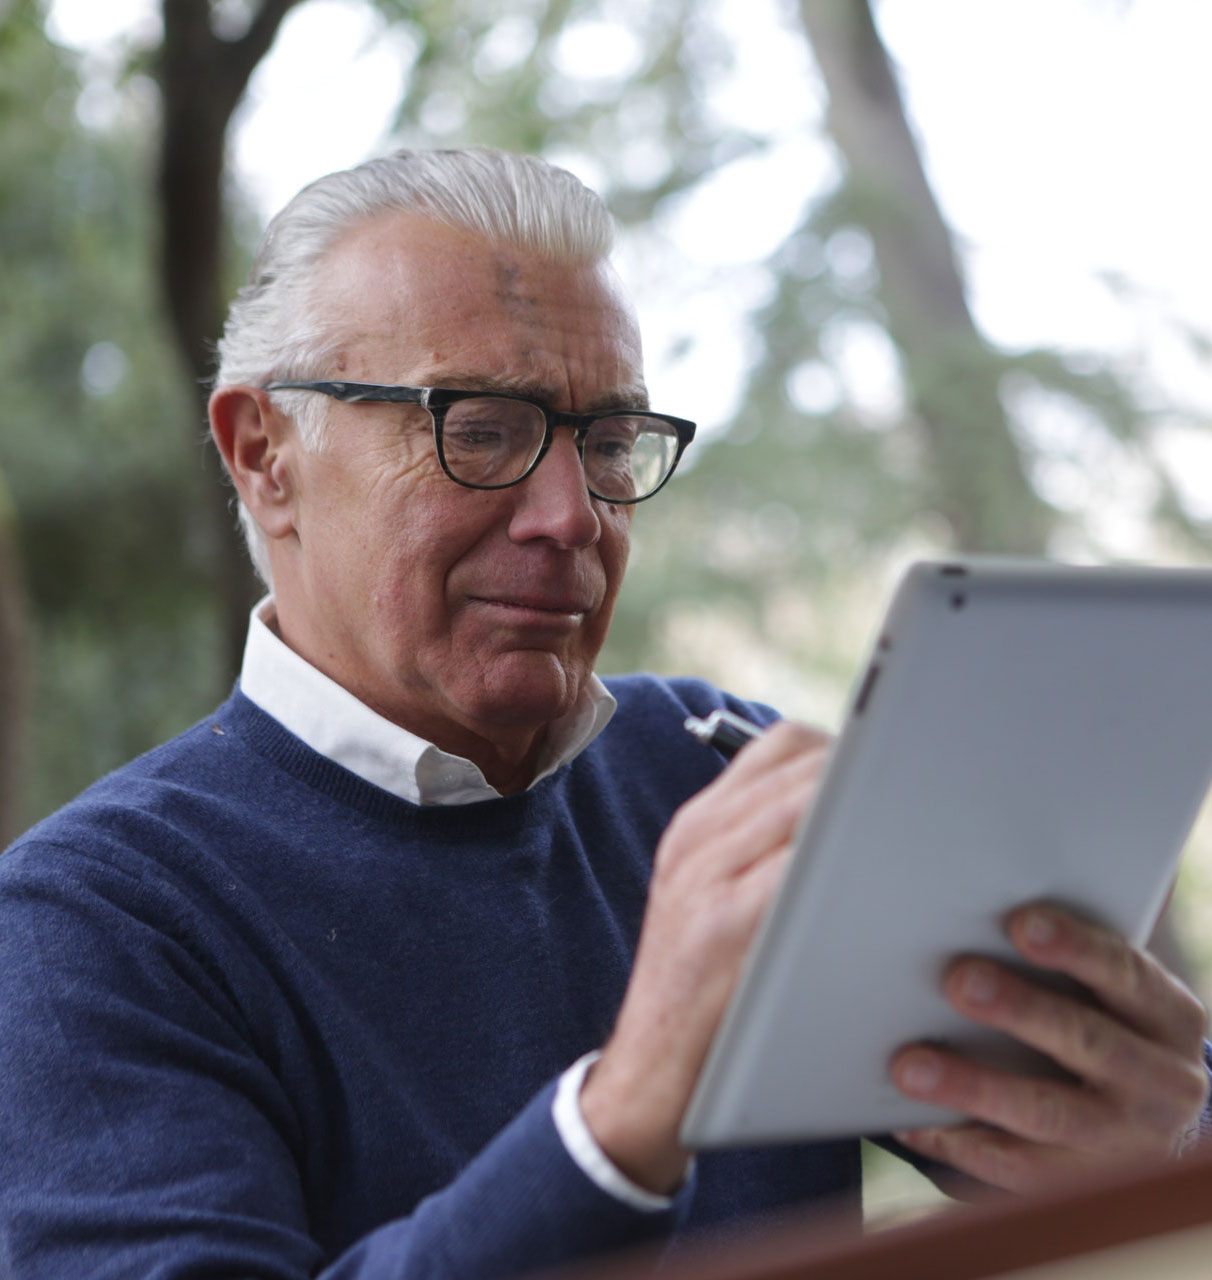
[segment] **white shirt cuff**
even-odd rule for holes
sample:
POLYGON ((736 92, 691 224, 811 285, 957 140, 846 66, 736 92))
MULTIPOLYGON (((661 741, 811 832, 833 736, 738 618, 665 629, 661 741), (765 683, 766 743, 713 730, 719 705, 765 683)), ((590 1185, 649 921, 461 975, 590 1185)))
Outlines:
POLYGON ((620 1172, 602 1151, 585 1122, 580 1106, 579 1095, 587 1072, 601 1055, 600 1051, 594 1051, 583 1056, 564 1072, 559 1081, 552 1106, 553 1121, 567 1152, 583 1173, 603 1191, 631 1207, 644 1212, 666 1211, 673 1203, 673 1198, 653 1193, 637 1185, 620 1172))

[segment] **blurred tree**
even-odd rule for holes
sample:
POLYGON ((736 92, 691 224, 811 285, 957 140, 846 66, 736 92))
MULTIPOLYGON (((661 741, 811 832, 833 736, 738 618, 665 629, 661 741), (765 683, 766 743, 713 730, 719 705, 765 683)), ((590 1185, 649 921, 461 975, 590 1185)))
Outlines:
MULTIPOLYGON (((0 288, 6 301, 6 323, 0 326, 0 379, 5 387, 5 412, 0 428, 0 462, 12 496, 22 568, 32 606, 31 647, 36 658, 29 744, 7 755, 29 758, 17 821, 26 822, 60 803, 95 777, 201 714, 220 683, 204 554, 194 519, 201 433, 188 434, 181 425, 194 420, 157 313, 148 244, 154 241, 145 123, 137 86, 121 102, 102 86, 83 83, 76 60, 46 38, 40 4, 15 0, 0 23, 0 113, 0 288)), ((20 690, 19 666, 4 667, 10 697, 20 690)))
MULTIPOLYGON (((215 341, 222 328, 230 273, 224 249, 228 237, 224 202, 227 129, 255 67, 268 51, 284 16, 299 0, 265 0, 254 6, 219 6, 211 0, 162 0, 163 37, 152 57, 160 98, 160 123, 156 190, 159 203, 161 285, 179 354, 195 394, 198 421, 205 421, 215 341)), ((234 679, 242 654, 249 612, 259 592, 229 507, 229 491, 217 452, 207 448, 199 505, 212 551, 209 557, 214 594, 220 611, 227 671, 234 679)))
MULTIPOLYGON (((1161 454, 1155 398, 1134 367, 1116 368, 1097 352, 995 349, 979 333, 968 306, 960 253, 929 186, 892 67, 867 0, 805 0, 794 12, 825 87, 828 106, 821 125, 840 162, 836 177, 810 196, 798 226, 765 261, 766 299, 749 314, 754 354, 736 412, 721 432, 701 442, 671 501, 651 517, 659 535, 645 539, 649 512, 637 523, 641 553, 620 606, 625 625, 611 640, 625 665, 645 655, 666 668, 686 659, 672 648, 708 631, 731 636, 729 662, 748 649, 764 656, 775 688, 786 673, 809 674, 808 703, 831 710, 838 704, 821 689, 844 687, 854 667, 856 638, 872 623, 888 565, 916 552, 964 551, 1116 558, 1123 545, 1107 538, 1111 475, 1130 473, 1148 508, 1133 515, 1151 533, 1135 554, 1208 555, 1208 532, 1187 514, 1161 454), (1058 483, 1088 469, 1097 458, 1106 484, 1058 483), (877 406, 867 385, 873 370, 885 386, 877 406)), ((696 653, 716 676, 709 645, 696 653)))
POLYGON ((10 499, 0 475, 0 848, 19 832, 23 815, 22 792, 25 777, 26 723, 28 692, 28 610, 15 538, 15 519, 10 499))
MULTIPOLYGON (((17 546, 17 517, 0 468, 0 848, 19 831, 23 815, 22 790, 26 774, 28 675, 28 606, 17 546)), ((21 37, 10 13, 0 25, 0 63, 11 54, 21 37)), ((0 121, 13 116, 19 104, 10 86, 0 86, 0 121)), ((0 231, 3 226, 3 206, 0 202, 0 231)))
POLYGON ((1000 398, 1001 362, 986 345, 970 314, 952 239, 930 188, 906 116, 896 80, 866 0, 801 0, 800 13, 829 94, 828 128, 846 164, 845 190, 831 214, 847 211, 870 237, 879 274, 877 295, 908 386, 908 427, 917 429, 924 472, 932 479, 930 501, 949 527, 954 544, 967 550, 1039 554, 1046 546, 1049 519, 1037 494, 1031 489, 1000 398))
POLYGON ((668 4, 607 4, 595 0, 523 0, 504 13, 492 0, 453 0, 420 6, 377 0, 386 17, 406 25, 414 37, 415 57, 402 76, 397 135, 406 145, 473 144, 528 151, 579 162, 624 225, 644 224, 660 204, 689 190, 721 166, 763 147, 763 139, 711 114, 710 87, 732 61, 728 36, 716 28, 712 9, 692 0, 669 0, 668 4))

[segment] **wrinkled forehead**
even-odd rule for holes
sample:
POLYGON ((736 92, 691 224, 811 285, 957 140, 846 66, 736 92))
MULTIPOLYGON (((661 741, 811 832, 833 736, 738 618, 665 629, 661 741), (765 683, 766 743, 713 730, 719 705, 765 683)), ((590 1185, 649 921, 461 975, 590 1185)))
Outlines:
POLYGON ((563 380, 588 375, 598 395, 608 393, 613 383, 632 400, 643 385, 641 347, 634 309, 608 261, 557 262, 520 248, 492 244, 478 234, 445 226, 415 214, 392 214, 353 227, 329 252, 317 273, 315 298, 320 320, 333 327, 347 375, 367 361, 375 378, 415 376, 419 368, 436 384, 440 373, 465 380, 476 375, 563 380))

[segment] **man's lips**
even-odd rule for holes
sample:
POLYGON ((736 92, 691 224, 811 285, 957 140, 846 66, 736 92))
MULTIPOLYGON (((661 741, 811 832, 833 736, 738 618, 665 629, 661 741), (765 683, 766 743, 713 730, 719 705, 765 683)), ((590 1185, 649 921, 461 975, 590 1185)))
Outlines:
POLYGON ((497 609, 557 617, 582 616, 592 611, 593 605, 580 599, 530 596, 495 596, 491 597, 473 596, 469 598, 472 603, 497 609))

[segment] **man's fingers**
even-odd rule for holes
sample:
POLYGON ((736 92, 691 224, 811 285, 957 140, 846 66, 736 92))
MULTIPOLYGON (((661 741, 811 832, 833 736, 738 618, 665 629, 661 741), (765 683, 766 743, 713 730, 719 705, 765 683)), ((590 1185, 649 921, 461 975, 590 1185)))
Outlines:
POLYGON ((1073 1074, 1071 1080, 1036 1078, 993 1069, 936 1046, 920 1044, 899 1051, 891 1065, 892 1078, 903 1092, 972 1118, 973 1123, 896 1135, 907 1145, 983 1181, 1012 1191, 1037 1188, 1111 1159, 1156 1158, 1177 1150, 1205 1101, 1209 1084, 1201 1055, 1205 1015, 1195 998, 1154 960, 1115 935, 1052 906, 1038 904, 1015 912, 1008 921, 1010 936, 1020 954, 1035 967, 1074 980, 1073 991, 1041 985, 1040 979, 984 957, 962 957, 949 968, 943 987, 950 1004, 974 1022, 997 1029, 1038 1050, 1073 1074))
POLYGON ((632 974, 615 1029, 581 1099, 588 1123, 616 1156, 632 1147, 677 1152, 676 1128, 740 969, 747 945, 785 867, 794 830, 813 795, 829 742, 825 735, 797 724, 779 723, 743 749, 718 778, 679 809, 658 846, 645 917, 632 974), (618 1138, 619 1115, 640 1120, 618 1138))
POLYGON ((892 1066, 893 1081, 908 1095, 936 1103, 1037 1144, 1091 1151, 1098 1150, 1113 1117, 1112 1106, 1096 1093, 1062 1081, 1011 1074, 983 1066, 931 1046, 913 1046, 896 1054, 892 1066))
POLYGON ((977 1184, 965 1188, 962 1179, 952 1179, 944 1189, 956 1198, 975 1201, 985 1200, 994 1188, 1015 1194, 1029 1194, 1072 1178, 1095 1163, 1059 1148, 1043 1147, 1004 1131, 981 1124, 972 1123, 948 1127, 933 1127, 895 1133, 897 1140, 921 1155, 977 1180, 977 1184))
POLYGON ((1193 994, 1155 959, 1117 935, 1050 906, 1037 904, 1015 912, 1008 921, 1010 938, 1024 957, 1037 966, 1065 973, 1093 992, 1110 1012, 1143 1035, 1187 1053, 1202 1044, 1207 1025, 1207 1012, 1193 994))
POLYGON ((771 847, 788 841, 810 798, 815 781, 815 769, 810 761, 796 759, 751 785, 743 795, 702 804, 690 803, 677 812, 658 849, 656 868, 658 876, 672 872, 684 863, 693 862, 696 879, 709 875, 718 861, 722 875, 739 869, 771 847))
POLYGON ((757 738, 745 745, 729 765, 720 780, 739 781, 763 773, 781 761, 801 754, 826 750, 832 742, 831 736, 823 731, 796 721, 777 721, 757 738))
MULTIPOLYGON (((1173 1046, 1153 1042, 1119 1021, 1105 1010, 1043 988, 985 959, 964 959, 952 967, 943 986, 950 1002, 971 1020, 1006 1031, 1020 1041, 1039 1050, 1093 1088, 1117 1099, 1150 1127, 1167 1128, 1201 1105, 1207 1089, 1206 1073, 1192 1055, 1177 1052, 1173 1046)), ((1000 1121, 982 1112, 983 1118, 1000 1121)))
POLYGON ((827 754, 828 738, 803 726, 780 724, 743 751, 724 773, 677 812, 658 853, 657 874, 676 874, 676 868, 686 861, 694 862, 696 879, 715 870, 724 875, 736 874, 751 861, 788 842, 813 794, 827 754))

